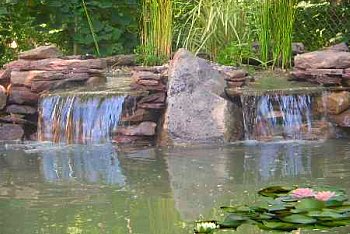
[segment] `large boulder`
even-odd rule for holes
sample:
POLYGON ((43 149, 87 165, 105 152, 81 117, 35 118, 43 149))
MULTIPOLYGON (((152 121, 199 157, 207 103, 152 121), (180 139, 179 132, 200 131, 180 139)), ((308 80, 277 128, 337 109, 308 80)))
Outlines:
POLYGON ((341 69, 346 68, 350 68, 350 54, 349 52, 345 52, 332 50, 326 50, 322 51, 316 51, 299 55, 296 56, 294 62, 296 68, 303 69, 322 69, 339 68, 341 69))
POLYGON ((188 142, 228 141, 234 138, 233 133, 234 125, 238 123, 241 124, 241 120, 235 119, 231 114, 235 112, 233 109, 233 103, 222 97, 226 84, 225 80, 226 75, 215 69, 209 61, 196 57, 185 49, 180 49, 175 55, 169 69, 168 98, 168 104, 166 112, 162 136, 163 141, 188 142))

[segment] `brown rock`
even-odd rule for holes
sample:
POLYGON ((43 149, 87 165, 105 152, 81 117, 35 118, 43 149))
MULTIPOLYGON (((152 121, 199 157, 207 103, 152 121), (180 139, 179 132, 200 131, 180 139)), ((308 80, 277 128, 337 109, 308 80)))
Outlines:
POLYGON ((138 66, 133 68, 134 72, 147 72, 163 74, 167 72, 168 68, 168 65, 165 65, 161 66, 145 66, 147 67, 142 66, 138 66))
POLYGON ((335 85, 337 86, 341 85, 342 79, 341 77, 338 77, 326 75, 319 75, 321 76, 317 76, 315 80, 316 83, 327 86, 331 86, 335 85))
POLYGON ((156 86, 147 86, 139 84, 133 83, 130 86, 131 88, 135 90, 146 91, 161 91, 165 92, 166 90, 166 86, 164 84, 160 84, 156 86))
POLYGON ((245 82, 243 81, 233 82, 235 81, 227 81, 227 85, 229 89, 230 88, 240 87, 244 86, 245 82))
POLYGON ((8 115, 0 117, 0 121, 3 122, 7 123, 20 124, 27 124, 35 126, 38 124, 27 120, 25 120, 23 115, 11 114, 12 115, 8 115))
POLYGON ((149 143, 152 139, 147 138, 149 137, 141 136, 132 136, 120 135, 115 137, 114 137, 113 141, 119 144, 128 144, 143 141, 147 141, 149 143))
POLYGON ((349 48, 347 44, 343 42, 344 43, 341 43, 331 46, 327 48, 326 49, 326 50, 341 51, 345 52, 349 52, 349 48))
POLYGON ((96 69, 101 70, 107 68, 106 61, 102 59, 98 59, 76 60, 78 59, 65 60, 57 58, 48 58, 50 59, 34 60, 19 60, 11 62, 5 65, 5 67, 14 71, 30 71, 34 70, 53 71, 74 71, 84 69, 96 69))
POLYGON ((6 111, 7 113, 22 114, 33 114, 37 113, 37 109, 33 107, 24 105, 9 105, 8 107, 7 105, 6 111))
POLYGON ((137 85, 138 84, 146 86, 155 86, 159 85, 159 81, 155 80, 150 80, 140 79, 137 81, 137 85))
POLYGON ((350 127, 350 110, 348 110, 338 115, 331 115, 330 117, 331 121, 335 123, 337 126, 342 127, 350 127))
MULTIPOLYGON (((41 75, 45 73, 44 71, 27 71, 23 72, 19 71, 12 71, 11 74, 11 83, 14 85, 26 86, 30 87, 33 80, 33 79, 41 77, 41 75)), ((52 73, 50 73, 50 75, 55 75, 52 73)))
POLYGON ((346 91, 341 91, 343 92, 336 92, 325 94, 326 95, 322 96, 321 101, 322 103, 318 103, 320 102, 319 100, 317 104, 319 110, 320 109, 325 110, 327 113, 336 115, 344 111, 350 107, 350 93, 346 91))
POLYGON ((23 138, 24 132, 23 128, 19 125, 15 124, 0 124, 0 141, 7 141, 16 140, 20 140, 23 138))
POLYGON ((0 85, 7 87, 9 84, 10 83, 11 71, 10 69, 2 69, 4 70, 0 70, 0 85))
POLYGON ((92 88, 100 85, 105 83, 107 81, 106 77, 102 77, 95 76, 91 77, 86 81, 86 85, 92 88))
POLYGON ((291 72, 291 76, 295 79, 298 80, 304 80, 308 81, 325 85, 340 85, 342 80, 343 73, 344 69, 308 69, 304 70, 300 69, 295 69, 291 72))
POLYGON ((152 94, 142 98, 139 102, 139 104, 146 103, 165 103, 165 99, 166 97, 165 93, 161 92, 153 94, 152 94))
POLYGON ((7 102, 7 98, 6 89, 2 86, 0 84, 0 110, 4 109, 4 106, 5 108, 7 102))
POLYGON ((88 74, 80 73, 78 74, 74 74, 77 76, 71 76, 70 78, 61 80, 34 80, 31 85, 31 90, 34 92, 38 92, 38 93, 43 91, 50 90, 75 87, 81 86, 86 84, 85 83, 88 78, 88 74))
POLYGON ((350 69, 345 69, 342 75, 343 78, 346 79, 350 79, 350 69))
POLYGON ((294 62, 296 68, 305 69, 321 69, 338 68, 342 69, 343 68, 350 68, 350 53, 348 52, 341 52, 329 50, 324 50, 326 51, 317 51, 303 54, 299 55, 296 56, 294 62))
POLYGON ((154 136, 157 124, 153 122, 143 122, 138 125, 128 126, 119 128, 116 132, 120 135, 135 136, 154 136))
POLYGON ((145 71, 142 71, 138 72, 133 72, 132 79, 136 81, 141 80, 159 80, 161 79, 161 75, 160 74, 152 73, 154 72, 145 71))
POLYGON ((144 109, 137 109, 133 114, 129 115, 128 114, 123 116, 122 117, 121 121, 124 122, 140 122, 144 120, 144 117, 146 113, 146 110, 144 109))
POLYGON ((243 78, 247 76, 249 74, 244 70, 228 70, 230 71, 225 71, 225 73, 228 77, 228 79, 243 78))
POLYGON ((23 59, 36 60, 50 58, 56 58, 62 55, 58 48, 52 45, 48 46, 41 46, 34 49, 28 51, 22 52, 19 55, 19 59, 23 59))
POLYGON ((140 108, 149 109, 163 109, 165 108, 165 104, 163 103, 141 103, 143 104, 138 104, 139 109, 140 108))
POLYGON ((112 56, 104 58, 104 60, 106 60, 107 65, 110 66, 132 66, 136 64, 136 56, 132 54, 128 55, 120 55, 112 56))
POLYGON ((31 90, 31 89, 24 87, 11 86, 11 87, 9 90, 9 101, 10 103, 21 104, 32 104, 36 105, 38 102, 39 96, 37 93, 33 93, 31 90))

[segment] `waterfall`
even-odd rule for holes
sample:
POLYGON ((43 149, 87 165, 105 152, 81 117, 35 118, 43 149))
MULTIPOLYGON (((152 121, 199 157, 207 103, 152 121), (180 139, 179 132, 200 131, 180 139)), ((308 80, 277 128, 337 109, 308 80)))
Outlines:
POLYGON ((313 108, 314 102, 314 96, 307 94, 290 94, 286 95, 282 94, 266 94, 261 96, 247 95, 242 95, 241 97, 245 135, 245 140, 271 140, 276 138, 283 139, 288 139, 299 140, 316 138, 314 125, 321 123, 316 121, 313 108))
POLYGON ((117 128, 122 111, 124 100, 123 96, 66 96, 54 95, 42 98, 39 105, 39 115, 38 138, 42 141, 46 141, 72 143, 100 143, 110 141, 112 134, 117 128))

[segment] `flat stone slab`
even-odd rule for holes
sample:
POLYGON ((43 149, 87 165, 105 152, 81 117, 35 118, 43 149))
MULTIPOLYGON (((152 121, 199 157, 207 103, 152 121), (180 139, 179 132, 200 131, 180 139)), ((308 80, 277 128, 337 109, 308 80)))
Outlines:
POLYGON ((31 50, 22 52, 19 55, 19 59, 37 60, 41 59, 52 58, 56 58, 62 56, 62 54, 60 50, 56 47, 52 45, 48 46, 41 46, 31 50))
POLYGON ((295 67, 301 69, 332 69, 334 68, 339 69, 350 68, 350 52, 337 51, 331 50, 326 50, 322 51, 317 51, 303 54, 295 56, 294 65, 295 67))

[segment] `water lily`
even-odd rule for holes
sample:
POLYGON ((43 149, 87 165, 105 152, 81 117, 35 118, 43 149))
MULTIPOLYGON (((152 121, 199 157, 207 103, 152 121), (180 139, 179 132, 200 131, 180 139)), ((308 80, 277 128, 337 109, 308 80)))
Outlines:
POLYGON ((336 195, 336 193, 335 192, 327 191, 323 191, 316 193, 315 196, 316 199, 322 201, 327 201, 336 195))
POLYGON ((291 196, 294 198, 300 199, 305 198, 314 197, 315 195, 315 193, 313 189, 307 188, 298 188, 296 189, 291 191, 291 196))
POLYGON ((204 222, 197 222, 196 225, 195 229, 196 233, 210 233, 214 230, 218 228, 217 224, 215 223, 217 222, 206 221, 202 221, 204 222))

